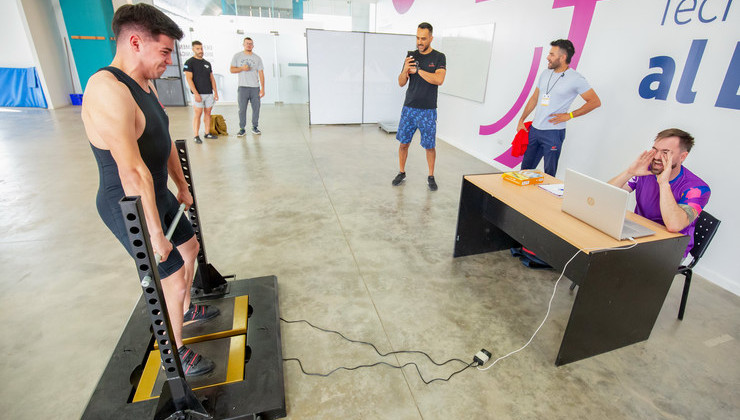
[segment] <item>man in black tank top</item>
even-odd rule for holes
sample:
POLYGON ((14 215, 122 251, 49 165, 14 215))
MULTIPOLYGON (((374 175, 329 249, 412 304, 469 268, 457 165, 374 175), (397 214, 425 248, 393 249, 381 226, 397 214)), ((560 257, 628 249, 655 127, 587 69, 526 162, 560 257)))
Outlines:
POLYGON ((132 255, 118 201, 125 195, 141 196, 142 204, 153 250, 163 258, 158 268, 173 333, 185 374, 189 376, 201 375, 214 370, 214 362, 184 346, 182 342, 183 325, 208 320, 218 315, 218 310, 204 305, 193 305, 190 301, 190 292, 199 245, 192 227, 186 218, 180 218, 171 242, 165 238, 164 231, 173 221, 180 202, 190 206, 193 202, 176 151, 169 134, 168 118, 157 97, 151 80, 159 77, 170 63, 175 40, 182 39, 183 33, 175 23, 155 7, 141 3, 134 5, 123 5, 115 13, 112 26, 116 39, 116 54, 111 65, 96 73, 89 79, 83 99, 82 118, 99 169, 100 185, 97 197, 98 212, 106 225, 132 255), (176 184, 178 191, 176 196, 167 189, 168 173, 176 184))

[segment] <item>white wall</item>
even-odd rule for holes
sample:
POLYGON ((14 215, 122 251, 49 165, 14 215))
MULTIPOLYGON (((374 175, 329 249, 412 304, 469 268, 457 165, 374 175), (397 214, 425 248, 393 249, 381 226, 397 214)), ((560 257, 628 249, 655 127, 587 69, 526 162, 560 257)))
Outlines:
POLYGON ((59 0, 50 0, 52 8, 54 12, 56 22, 59 30, 59 34, 62 39, 62 45, 65 50, 65 61, 68 65, 71 72, 71 82, 74 89, 74 93, 82 93, 82 89, 72 51, 69 38, 59 0))
POLYGON ((243 37, 250 37, 255 41, 254 52, 263 59, 266 90, 262 103, 269 104, 277 101, 277 90, 281 89, 280 100, 287 103, 296 102, 295 97, 287 89, 297 89, 295 83, 301 83, 300 88, 307 91, 301 96, 306 98, 298 102, 306 103, 308 82, 305 68, 287 67, 286 63, 306 63, 306 45, 305 32, 306 28, 339 30, 350 31, 352 24, 352 18, 348 16, 304 15, 304 20, 262 18, 243 16, 198 16, 189 21, 173 17, 186 34, 180 43, 183 62, 192 55, 190 45, 194 39, 203 42, 205 54, 204 58, 211 62, 215 76, 219 85, 219 104, 236 103, 238 76, 229 72, 229 68, 232 57, 238 52, 243 50, 243 37), (288 77, 279 82, 279 74, 296 76, 298 82, 288 77), (279 39, 275 39, 271 31, 279 32, 279 39), (278 63, 274 63, 277 50, 278 63), (237 30, 244 31, 240 35, 237 30))
POLYGON ((69 94, 74 92, 65 50, 54 9, 50 0, 9 0, 17 1, 21 15, 25 17, 24 21, 28 41, 31 45, 31 50, 41 81, 48 108, 52 109, 69 105, 70 101, 69 94))
MULTIPOLYGON (((601 1, 581 0, 576 7, 580 10, 595 3, 593 16, 577 70, 585 76, 602 100, 602 107, 569 123, 558 174, 570 167, 605 180, 624 169, 641 151, 649 148, 657 132, 667 127, 679 127, 695 135, 697 144, 684 164, 704 179, 712 188, 712 196, 706 209, 722 221, 721 228, 696 271, 701 275, 736 294, 740 294, 740 279, 734 263, 738 247, 736 240, 740 235, 740 218, 735 216, 740 205, 736 178, 731 172, 740 153, 740 138, 735 127, 740 111, 714 106, 740 34, 740 3, 717 0, 697 2, 697 11, 679 13, 679 20, 692 20, 682 26, 674 22, 677 1, 671 1, 665 23, 661 25, 668 0, 646 2, 638 0, 601 1), (671 56, 675 62, 676 70, 667 100, 643 99, 637 92, 643 77, 661 70, 649 68, 649 59, 656 56, 671 56), (697 92, 694 103, 684 104, 676 101, 676 93, 691 44, 694 39, 709 39, 692 89, 697 92), (703 3, 702 19, 712 22, 702 23, 697 12, 703 3), (722 20, 729 2, 730 6, 726 20, 722 20)), ((480 126, 495 123, 510 110, 523 89, 536 46, 544 48, 537 72, 543 70, 550 40, 569 37, 574 6, 554 8, 562 1, 518 0, 459 1, 433 0, 378 0, 376 26, 379 32, 415 33, 416 25, 424 20, 433 23, 436 32, 447 28, 496 22, 493 51, 484 104, 440 94, 438 136, 449 143, 501 169, 508 168, 493 160, 509 148, 521 111, 498 132, 488 135, 479 135, 480 126)), ((690 7, 693 2, 682 2, 682 8, 690 7)), ((580 98, 573 105, 573 110, 582 104, 580 98)))
POLYGON ((19 7, 18 3, 14 0, 0 1, 0 16, 3 16, 3 23, 0 27, 0 37, 3 41, 0 45, 0 67, 22 68, 35 67, 35 61, 31 52, 31 47, 28 42, 23 22, 25 19, 19 7))

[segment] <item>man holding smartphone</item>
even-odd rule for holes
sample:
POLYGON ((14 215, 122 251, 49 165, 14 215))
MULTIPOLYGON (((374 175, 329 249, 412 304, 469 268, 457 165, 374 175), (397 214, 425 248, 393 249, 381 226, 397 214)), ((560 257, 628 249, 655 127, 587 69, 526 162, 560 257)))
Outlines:
POLYGON ((431 48, 433 29, 431 24, 424 22, 418 25, 416 39, 417 51, 409 51, 404 62, 403 68, 398 78, 399 86, 403 87, 409 83, 396 138, 400 142, 398 154, 400 171, 391 183, 396 187, 406 179, 405 168, 410 143, 414 134, 418 128, 421 135, 421 145, 426 151, 426 156, 429 169, 428 186, 431 191, 436 191, 438 187, 434 178, 434 169, 436 157, 436 131, 438 86, 443 83, 446 72, 446 58, 444 54, 431 48))

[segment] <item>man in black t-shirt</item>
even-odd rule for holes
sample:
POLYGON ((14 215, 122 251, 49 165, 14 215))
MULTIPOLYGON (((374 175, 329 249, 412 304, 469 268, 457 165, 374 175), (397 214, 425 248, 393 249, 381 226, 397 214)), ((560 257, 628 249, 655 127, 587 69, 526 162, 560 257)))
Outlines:
POLYGON ((184 65, 184 70, 189 87, 194 96, 194 116, 193 125, 194 141, 197 143, 203 143, 199 136, 201 115, 204 115, 205 135, 205 139, 216 139, 217 136, 210 134, 211 116, 211 110, 218 98, 217 88, 211 65, 207 60, 203 59, 203 49, 201 41, 192 41, 193 56, 186 61, 184 65))
POLYGON ((399 172, 392 182, 393 187, 398 185, 406 178, 405 167, 410 143, 414 134, 418 128, 421 135, 421 146, 425 149, 429 169, 428 186, 431 191, 436 191, 438 187, 434 178, 434 168, 436 156, 436 142, 437 96, 438 86, 443 83, 446 72, 446 59, 444 54, 431 48, 433 28, 429 23, 423 22, 417 28, 416 40, 418 49, 409 53, 404 62, 402 71, 398 78, 398 83, 402 87, 409 83, 396 138, 399 140, 399 172))

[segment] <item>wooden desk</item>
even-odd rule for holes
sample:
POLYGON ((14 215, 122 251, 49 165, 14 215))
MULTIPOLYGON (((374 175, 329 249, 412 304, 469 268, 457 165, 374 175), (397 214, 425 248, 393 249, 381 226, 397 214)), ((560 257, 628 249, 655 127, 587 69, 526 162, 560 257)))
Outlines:
MULTIPOLYGON (((656 235, 637 239, 638 245, 628 250, 610 250, 609 248, 630 246, 632 241, 618 241, 560 210, 562 199, 536 186, 518 186, 504 181, 500 174, 464 175, 461 193, 454 257, 458 257, 525 246, 560 272, 578 249, 584 250, 568 265, 565 275, 579 287, 555 364, 562 365, 648 339, 660 311, 688 242, 688 237, 666 231, 664 227, 630 212, 627 217, 654 230, 656 235)), ((545 183, 560 183, 557 179, 546 175, 545 183)))

